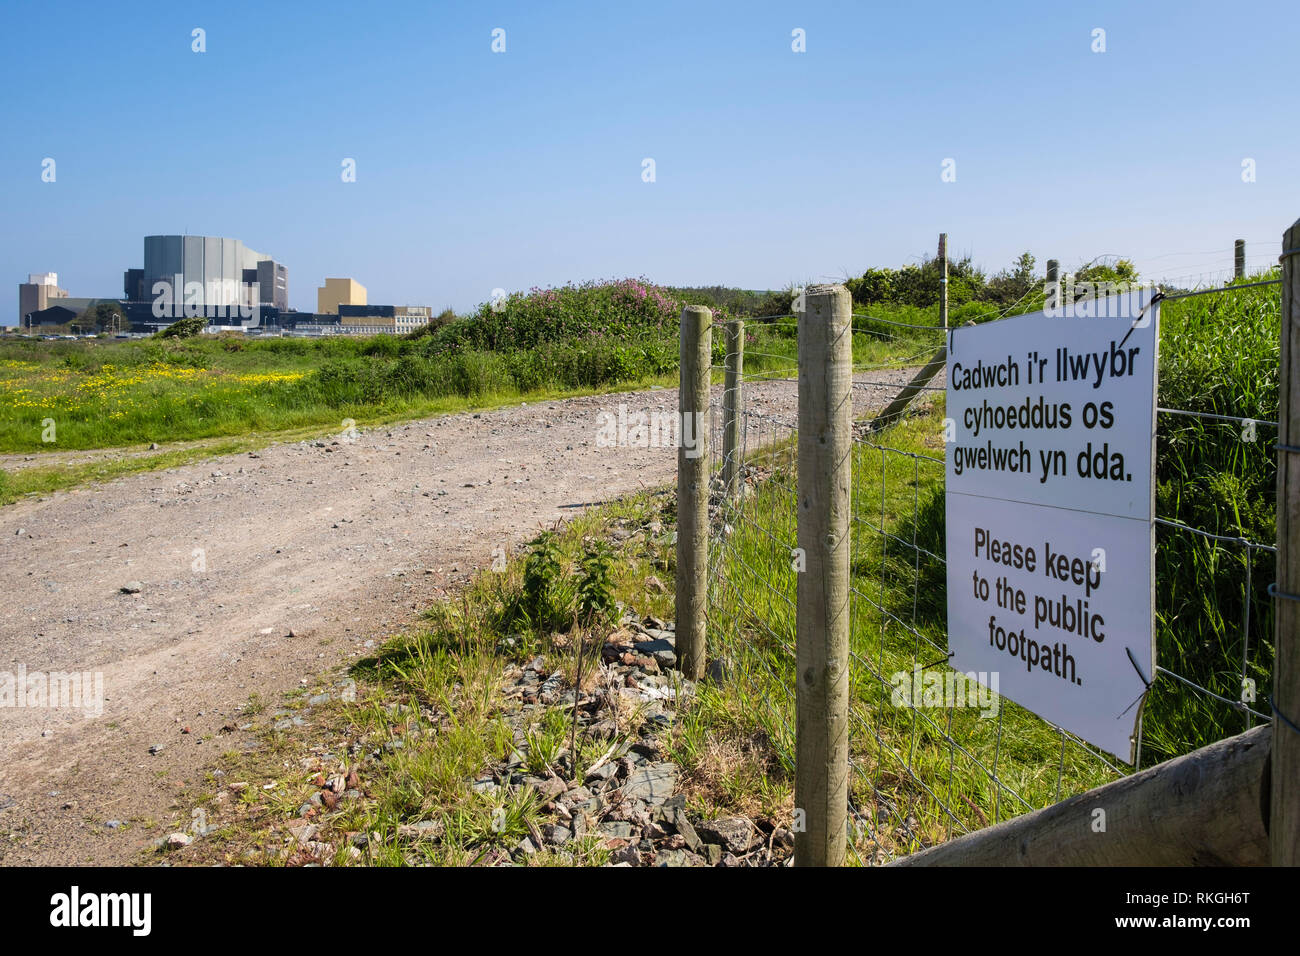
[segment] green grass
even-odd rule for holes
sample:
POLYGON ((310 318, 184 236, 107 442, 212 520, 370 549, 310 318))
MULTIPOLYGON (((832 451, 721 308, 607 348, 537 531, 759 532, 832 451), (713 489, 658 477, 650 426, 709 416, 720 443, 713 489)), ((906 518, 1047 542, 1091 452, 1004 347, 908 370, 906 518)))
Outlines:
MULTIPOLYGON (((892 702, 893 675, 924 665, 926 672, 946 673, 946 616, 943 526, 942 401, 936 402, 878 437, 879 444, 905 454, 885 453, 865 442, 855 443, 853 463, 851 677, 851 799, 860 828, 854 836, 858 857, 870 861, 878 848, 888 855, 906 853, 1009 816, 1117 778, 1116 771, 1077 743, 1062 747, 1062 735, 1034 715, 1003 699, 999 716, 985 716, 976 708, 899 707, 892 702), (989 777, 995 763, 1002 790, 989 777), (945 742, 948 735, 962 745, 956 749, 945 742)), ((710 717, 710 734, 767 742, 786 777, 793 773, 795 597, 797 575, 788 552, 796 538, 794 491, 798 470, 792 442, 750 461, 765 477, 729 523, 735 529, 716 553, 710 596, 710 654, 726 657, 732 676, 723 685, 702 690, 701 706, 710 717)))
POLYGON ((395 355, 379 357, 364 350, 378 345, 374 339, 342 342, 357 354, 336 358, 338 340, 273 339, 243 343, 204 338, 161 342, 80 341, 73 343, 18 341, 0 344, 0 453, 121 447, 339 426, 348 418, 360 426, 509 402, 523 397, 544 398, 666 381, 669 370, 647 362, 614 369, 600 367, 601 355, 576 345, 552 349, 570 360, 544 374, 533 369, 552 360, 533 351, 508 354, 468 353, 430 359, 416 354, 419 343, 400 342, 395 355))
POLYGON ((105 339, 58 342, 18 339, 0 341, 0 452, 29 452, 166 443, 296 429, 409 418, 527 396, 547 397, 661 381, 676 368, 678 303, 652 285, 626 280, 516 294, 497 307, 406 337, 246 338, 238 334, 124 341, 105 339))
MULTIPOLYGON (((307 424, 265 429, 250 428, 246 422, 230 422, 231 436, 191 437, 153 451, 145 444, 93 446, 110 452, 91 461, 74 464, 24 463, 22 468, 0 469, 0 507, 27 496, 48 494, 90 482, 102 481, 148 471, 176 467, 214 457, 259 450, 275 443, 302 440, 338 433, 342 420, 330 417, 336 413, 327 410, 307 424)), ((515 393, 479 395, 473 398, 461 397, 435 398, 379 407, 353 409, 352 424, 362 429, 424 417, 493 408, 514 403, 522 398, 535 402, 600 393, 618 392, 652 385, 667 386, 675 377, 660 377, 597 388, 532 391, 525 396, 515 393)), ((53 458, 59 456, 48 444, 37 454, 53 458)), ((203 432, 212 423, 202 422, 190 434, 203 432)), ((59 444, 52 447, 76 452, 59 444)))
MULTIPOLYGON (((1242 699, 1242 672, 1256 683, 1254 710, 1267 714, 1273 662, 1274 616, 1267 586, 1276 579, 1272 552, 1219 542, 1158 524, 1156 562, 1159 665, 1233 701, 1242 699)), ((1275 286, 1169 302, 1162 310, 1160 406, 1270 421, 1277 421, 1280 320, 1279 293, 1275 286)), ((1157 516, 1212 533, 1273 546, 1276 536, 1276 427, 1257 424, 1254 441, 1246 441, 1242 424, 1162 414, 1158 417, 1157 516)), ((1150 696, 1144 719, 1145 742, 1152 759, 1163 759, 1249 728, 1260 720, 1164 677, 1150 696)))
MULTIPOLYGON (((331 337, 322 339, 246 338, 238 334, 124 341, 105 339, 51 342, 15 338, 0 340, 0 453, 112 448, 340 426, 348 418, 359 425, 410 418, 530 397, 539 398, 676 382, 679 302, 652 285, 627 280, 514 295, 497 312, 486 306, 480 313, 416 336, 331 337)), ((888 327, 862 319, 855 337, 854 362, 860 365, 896 364, 938 346, 933 333, 888 327)), ((791 318, 748 324, 746 367, 750 374, 794 375, 796 363, 795 321, 791 318)), ((719 325, 713 337, 714 365, 723 365, 726 343, 719 325)), ((715 317, 719 324, 731 316, 721 309, 715 317)))
POLYGON ((188 448, 129 457, 122 457, 65 466, 34 466, 11 471, 0 469, 0 506, 9 504, 28 496, 48 494, 89 482, 103 481, 147 471, 184 465, 212 457, 238 453, 264 447, 267 441, 257 436, 210 441, 188 448))

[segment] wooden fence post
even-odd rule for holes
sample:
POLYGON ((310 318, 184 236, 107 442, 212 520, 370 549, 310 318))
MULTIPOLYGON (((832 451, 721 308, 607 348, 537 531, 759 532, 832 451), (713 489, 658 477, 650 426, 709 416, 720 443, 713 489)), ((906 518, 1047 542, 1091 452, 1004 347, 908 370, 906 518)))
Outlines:
POLYGON ((1045 309, 1053 309, 1058 308, 1061 302, 1061 297, 1059 281, 1059 261, 1055 259, 1048 259, 1046 267, 1046 275, 1047 293, 1045 305, 1045 309))
POLYGON ((737 494, 740 471, 740 411, 743 407, 743 398, 741 393, 744 363, 744 321, 737 318, 726 325, 726 350, 723 404, 724 419, 723 426, 723 457, 722 474, 725 493, 729 498, 737 494))
MULTIPOLYGON (((1274 664, 1272 757, 1271 761, 1270 842, 1273 866, 1300 866, 1300 735, 1295 725, 1300 719, 1300 602, 1280 595, 1300 595, 1300 453, 1278 449, 1276 519, 1278 549, 1276 557, 1275 656, 1274 664)), ((1281 263, 1282 281, 1279 392, 1279 446, 1300 446, 1300 369, 1296 362, 1300 357, 1300 219, 1283 234, 1281 263)))
POLYGON ((847 829, 850 535, 852 428, 852 297, 843 285, 810 286, 798 324, 798 516, 797 543, 805 564, 797 579, 795 832, 794 863, 799 866, 839 866, 845 858, 847 829))
POLYGON ((1239 239, 1234 242, 1234 278, 1239 279, 1243 278, 1245 274, 1245 240, 1239 239))
POLYGON ((938 255, 941 271, 939 307, 940 325, 947 331, 949 324, 948 314, 949 308, 948 280, 949 276, 947 246, 947 233, 941 233, 939 237, 938 255))
POLYGON ((902 388, 892 401, 873 419, 867 429, 872 432, 878 431, 900 419, 910 404, 939 372, 945 370, 947 356, 946 345, 938 349, 925 365, 920 368, 906 386, 902 388))
POLYGON ((709 455, 709 390, 712 354, 711 346, 712 314, 709 308, 688 305, 683 308, 680 321, 679 408, 680 431, 677 477, 677 524, 675 613, 676 617, 675 646, 679 670, 690 680, 699 680, 703 675, 706 657, 706 630, 709 455))

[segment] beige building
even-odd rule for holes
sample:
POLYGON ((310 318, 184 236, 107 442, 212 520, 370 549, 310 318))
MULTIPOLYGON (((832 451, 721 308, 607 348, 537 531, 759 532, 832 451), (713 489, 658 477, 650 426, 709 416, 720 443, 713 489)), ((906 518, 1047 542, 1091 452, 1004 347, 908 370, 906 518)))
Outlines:
POLYGON ((58 287, 56 273, 29 274, 29 282, 19 284, 19 326, 25 325, 25 316, 30 313, 45 310, 52 305, 65 304, 59 301, 68 297, 68 292, 58 287))
POLYGON ((318 288, 317 314, 339 314, 339 305, 363 306, 367 304, 367 289, 352 278, 326 278, 324 286, 318 288))

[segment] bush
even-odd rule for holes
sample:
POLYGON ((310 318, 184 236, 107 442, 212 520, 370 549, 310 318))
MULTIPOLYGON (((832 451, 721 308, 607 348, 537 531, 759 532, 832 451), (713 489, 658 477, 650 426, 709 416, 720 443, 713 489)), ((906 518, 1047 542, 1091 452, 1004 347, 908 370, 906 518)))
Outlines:
POLYGON ((428 337, 434 352, 467 349, 502 351, 533 348, 541 344, 594 339, 621 339, 645 336, 676 335, 679 303, 659 288, 641 280, 629 279, 516 293, 495 304, 483 304, 473 316, 446 324, 428 337))
POLYGON ((361 354, 369 356, 376 356, 395 357, 402 352, 403 341, 391 335, 381 333, 364 340, 361 350, 361 354))
POLYGON ((509 390, 512 383, 503 356, 481 352, 467 352, 454 357, 449 361, 452 385, 456 394, 467 397, 480 397, 509 390))
POLYGON ((156 333, 154 338, 187 338, 197 336, 207 328, 207 319, 203 317, 192 317, 179 320, 156 333))

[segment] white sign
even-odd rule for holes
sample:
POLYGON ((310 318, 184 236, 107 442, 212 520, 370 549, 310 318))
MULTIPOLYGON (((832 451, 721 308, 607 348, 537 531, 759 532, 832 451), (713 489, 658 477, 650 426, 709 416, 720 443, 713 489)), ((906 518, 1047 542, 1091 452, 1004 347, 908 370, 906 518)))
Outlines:
POLYGON ((1155 666, 1153 600, 1154 551, 1153 478, 1158 311, 1150 288, 1098 300, 1099 307, 1062 317, 1040 312, 952 332, 947 360, 946 487, 947 586, 950 663, 958 671, 998 673, 1000 694, 1131 764, 1140 703, 1155 666))

